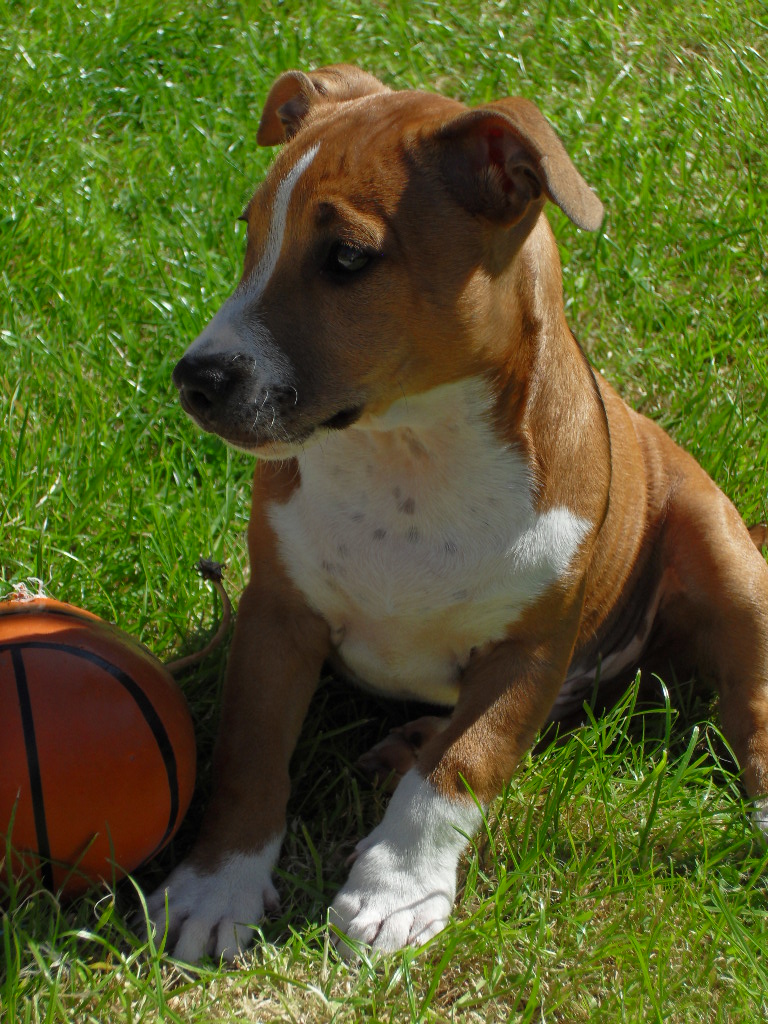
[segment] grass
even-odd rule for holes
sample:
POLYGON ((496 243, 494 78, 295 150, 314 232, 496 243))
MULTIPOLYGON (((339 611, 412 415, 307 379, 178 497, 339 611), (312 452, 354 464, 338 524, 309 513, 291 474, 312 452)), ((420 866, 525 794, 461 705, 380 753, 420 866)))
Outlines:
MULTIPOLYGON (((191 567, 201 553, 226 561, 232 590, 243 584, 250 461, 195 430, 180 412, 168 379, 174 362, 235 283, 244 244, 235 219, 272 156, 254 146, 260 103, 280 70, 346 60, 361 63, 394 85, 434 87, 473 103, 516 92, 537 99, 610 212, 599 237, 578 233, 556 210, 551 216, 561 243, 569 319, 597 366, 642 410, 658 420, 699 459, 751 522, 768 511, 768 369, 764 272, 768 210, 768 10, 761 0, 607 3, 566 0, 431 3, 426 0, 205 3, 158 0, 0 2, 0 281, 0 594, 30 576, 44 580, 49 592, 114 620, 165 658, 203 643, 216 615, 191 567)), ((456 919, 428 948, 350 970, 327 949, 323 918, 352 844, 380 815, 384 798, 357 779, 355 756, 408 710, 353 694, 331 680, 321 688, 294 762, 295 790, 279 880, 284 912, 238 970, 181 967, 135 937, 126 923, 138 900, 130 882, 64 906, 52 895, 3 889, 0 943, 0 1015, 10 1022, 301 1021, 760 1021, 768 1011, 766 851, 752 836, 737 781, 717 729, 717 709, 682 692, 640 713, 631 693, 619 708, 529 761, 492 812, 486 833, 470 851, 456 919)), ((140 881, 151 886, 189 846, 204 798, 223 653, 184 683, 195 717, 201 756, 200 794, 181 833, 140 881)))

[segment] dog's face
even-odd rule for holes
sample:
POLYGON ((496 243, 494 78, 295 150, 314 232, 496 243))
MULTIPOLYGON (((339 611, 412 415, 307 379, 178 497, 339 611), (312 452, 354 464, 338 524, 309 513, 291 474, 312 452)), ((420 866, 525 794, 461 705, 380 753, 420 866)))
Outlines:
MULTIPOLYGON (((284 75, 272 89, 259 134, 288 141, 243 214, 249 228, 241 283, 177 365, 173 375, 185 410, 203 427, 239 447, 269 457, 286 457, 330 431, 374 421, 398 399, 498 366, 493 325, 494 280, 510 268, 521 244, 533 227, 549 190, 531 147, 505 115, 494 111, 478 119, 453 100, 416 92, 391 93, 365 75, 366 94, 334 103, 326 94, 286 97, 284 75)), ((522 311, 506 308, 497 315, 520 316, 522 311)))

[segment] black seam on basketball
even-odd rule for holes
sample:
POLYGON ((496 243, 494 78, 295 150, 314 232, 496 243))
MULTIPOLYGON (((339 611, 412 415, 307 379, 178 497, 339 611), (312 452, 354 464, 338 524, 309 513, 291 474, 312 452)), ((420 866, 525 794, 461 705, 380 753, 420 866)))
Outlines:
POLYGON ((45 806, 40 765, 35 733, 33 712, 22 653, 18 647, 14 647, 11 652, 20 712, 32 801, 33 814, 38 853, 41 859, 42 880, 47 889, 53 891, 53 872, 45 811, 45 806))
POLYGON ((147 860, 154 856, 163 846, 175 828, 179 812, 179 791, 177 762, 173 746, 163 723, 151 702, 143 691, 126 672, 111 663, 94 652, 77 648, 67 644, 51 642, 32 641, 30 642, 16 642, 11 649, 14 653, 20 649, 42 649, 64 651, 98 666, 120 683, 133 699, 151 731, 164 764, 169 788, 170 806, 169 820, 164 834, 158 844, 147 856, 147 860))

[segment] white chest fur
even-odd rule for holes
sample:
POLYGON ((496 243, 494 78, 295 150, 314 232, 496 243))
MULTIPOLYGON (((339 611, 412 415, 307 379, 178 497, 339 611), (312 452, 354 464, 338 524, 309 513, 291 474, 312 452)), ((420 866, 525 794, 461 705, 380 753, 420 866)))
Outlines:
POLYGON ((490 399, 481 380, 443 386, 424 395, 397 402, 383 417, 326 437, 300 455, 301 483, 286 504, 274 504, 269 511, 283 560, 295 585, 329 624, 340 659, 358 679, 373 688, 445 704, 455 703, 460 672, 474 648, 503 638, 512 622, 554 581, 564 575, 589 525, 565 508, 533 509, 531 475, 520 453, 500 443, 487 420, 490 399))

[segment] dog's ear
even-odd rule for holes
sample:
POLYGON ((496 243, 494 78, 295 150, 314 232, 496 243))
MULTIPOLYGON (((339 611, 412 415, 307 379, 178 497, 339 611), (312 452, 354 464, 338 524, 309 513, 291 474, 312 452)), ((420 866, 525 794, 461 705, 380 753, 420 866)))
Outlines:
POLYGON ((297 70, 285 72, 275 82, 267 98, 257 133, 257 144, 264 146, 272 146, 285 142, 298 132, 311 108, 320 104, 344 102, 370 94, 391 91, 386 86, 373 76, 352 65, 339 64, 322 68, 307 74, 297 70))
POLYGON ((494 102, 461 115, 444 126, 438 133, 443 173, 462 204, 473 212, 507 225, 515 224, 523 217, 532 202, 542 205, 545 197, 557 204, 577 226, 587 230, 598 230, 603 218, 602 203, 577 171, 553 129, 533 103, 523 98, 511 98, 494 102))

